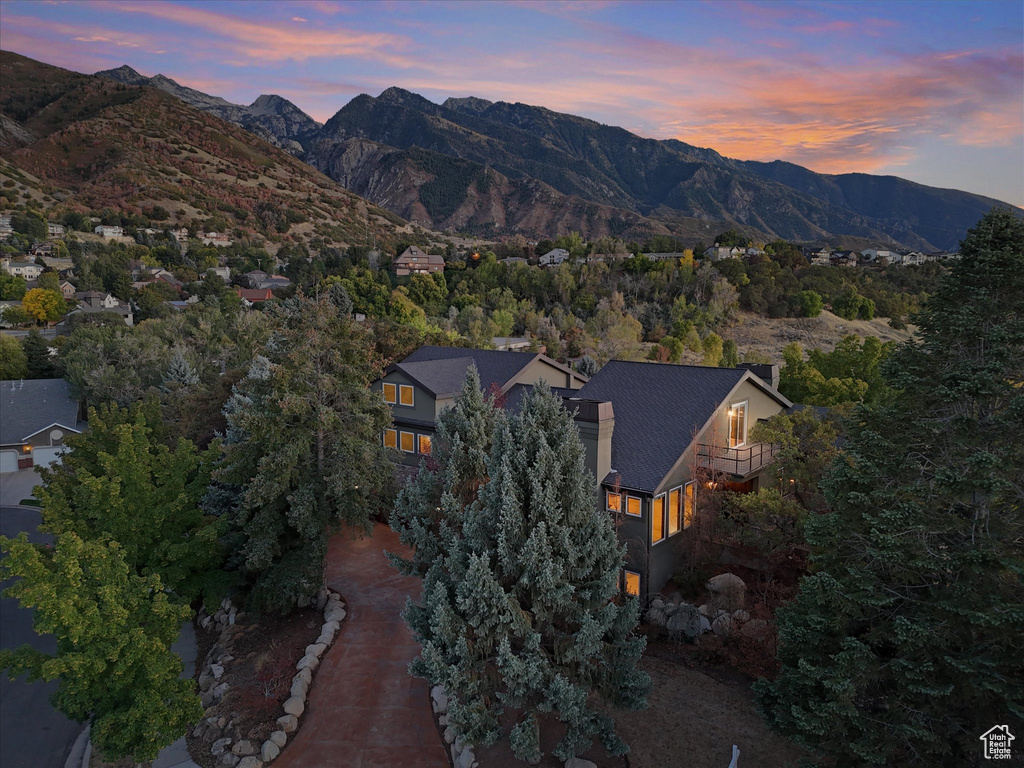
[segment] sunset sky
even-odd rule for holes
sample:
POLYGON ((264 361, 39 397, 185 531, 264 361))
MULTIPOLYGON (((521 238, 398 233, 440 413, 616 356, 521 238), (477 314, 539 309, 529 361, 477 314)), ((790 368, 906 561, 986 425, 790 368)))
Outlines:
POLYGON ((186 85, 247 105, 261 93, 279 93, 322 122, 358 93, 376 94, 395 84, 439 102, 448 97, 473 95, 493 100, 520 101, 580 115, 655 138, 675 138, 742 159, 785 159, 829 174, 856 171, 897 175, 930 185, 965 189, 1024 206, 1024 2, 873 2, 857 3, 657 2, 329 2, 57 2, 4 0, 0 7, 0 45, 5 49, 85 73, 126 64, 149 76, 160 72, 186 85))

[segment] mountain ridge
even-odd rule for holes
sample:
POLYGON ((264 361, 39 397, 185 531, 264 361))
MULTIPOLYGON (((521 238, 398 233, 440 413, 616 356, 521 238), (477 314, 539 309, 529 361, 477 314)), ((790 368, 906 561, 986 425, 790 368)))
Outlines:
POLYGON ((713 228, 735 226, 755 237, 811 242, 865 239, 884 245, 936 250, 954 247, 969 227, 992 206, 1008 204, 969 192, 931 187, 893 176, 862 174, 822 174, 786 161, 744 161, 673 139, 660 140, 641 137, 622 128, 528 104, 461 96, 438 104, 396 85, 376 96, 358 94, 321 125, 282 97, 260 97, 250 106, 202 103, 204 95, 159 76, 147 80, 129 67, 96 73, 128 84, 181 89, 175 95, 267 138, 353 191, 406 218, 435 229, 455 229, 491 234, 516 232, 545 237, 573 229, 589 236, 670 232, 696 241, 713 228))

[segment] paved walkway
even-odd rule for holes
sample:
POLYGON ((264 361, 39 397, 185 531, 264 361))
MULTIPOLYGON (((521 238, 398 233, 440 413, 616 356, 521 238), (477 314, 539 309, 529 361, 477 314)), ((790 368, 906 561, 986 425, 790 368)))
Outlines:
POLYGON ((341 593, 349 611, 336 641, 324 657, 316 675, 300 731, 274 764, 275 768, 445 768, 450 764, 430 709, 428 683, 408 675, 407 666, 419 649, 400 616, 407 596, 418 594, 419 582, 415 578, 403 577, 388 563, 383 551, 402 551, 397 535, 384 525, 375 525, 372 536, 355 539, 349 531, 332 539, 328 555, 327 585, 341 593))

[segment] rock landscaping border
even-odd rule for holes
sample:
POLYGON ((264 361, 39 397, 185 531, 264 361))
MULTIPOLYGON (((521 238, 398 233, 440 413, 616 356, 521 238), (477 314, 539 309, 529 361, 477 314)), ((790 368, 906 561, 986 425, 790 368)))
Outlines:
MULTIPOLYGON (((207 717, 194 728, 192 736, 208 739, 217 735, 210 748, 211 755, 217 759, 216 765, 225 768, 261 768, 275 760, 299 728, 314 675, 324 654, 333 643, 346 616, 345 604, 338 593, 324 588, 317 597, 316 605, 323 610, 323 622, 320 633, 316 640, 305 648, 305 652, 295 665, 296 673, 292 679, 289 694, 282 707, 283 713, 276 721, 276 728, 262 744, 255 744, 242 736, 227 717, 207 717)), ((207 710, 221 702, 229 689, 228 683, 221 681, 225 665, 233 660, 226 642, 218 641, 207 654, 199 679, 203 708, 207 710)), ((200 612, 199 623, 204 629, 219 628, 222 640, 228 628, 242 615, 228 598, 213 616, 200 612)))

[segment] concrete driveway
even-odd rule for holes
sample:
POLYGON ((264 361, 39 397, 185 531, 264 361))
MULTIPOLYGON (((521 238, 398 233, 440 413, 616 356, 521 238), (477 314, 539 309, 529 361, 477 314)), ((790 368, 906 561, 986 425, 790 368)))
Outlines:
POLYGON ((18 506, 22 499, 32 497, 32 489, 42 481, 35 469, 12 472, 0 473, 0 506, 18 506))
MULTIPOLYGON (((11 682, 6 675, 0 675, 0 765, 4 768, 63 768, 76 739, 83 729, 83 725, 70 720, 53 708, 49 699, 57 689, 57 682, 44 683, 40 681, 28 684, 23 676, 11 682)), ((26 644, 47 653, 56 652, 56 642, 52 636, 38 636, 32 628, 33 611, 21 608, 14 598, 1 598, 0 603, 0 648, 7 649, 26 644)), ((0 534, 14 538, 20 531, 28 531, 30 541, 44 543, 51 541, 52 537, 38 533, 40 518, 39 510, 4 506, 0 508, 0 534)), ((20 474, 38 480, 34 472, 3 474, 5 480, 9 474, 20 474)), ((0 590, 9 586, 9 580, 0 584, 0 590)))

